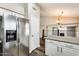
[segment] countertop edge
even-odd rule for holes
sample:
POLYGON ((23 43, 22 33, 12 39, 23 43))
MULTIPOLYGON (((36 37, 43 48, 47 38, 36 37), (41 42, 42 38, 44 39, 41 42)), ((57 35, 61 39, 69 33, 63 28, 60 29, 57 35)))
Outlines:
POLYGON ((79 43, 75 43, 66 41, 59 40, 47 38, 44 39, 51 40, 62 42, 68 43, 72 44, 79 45, 79 43))

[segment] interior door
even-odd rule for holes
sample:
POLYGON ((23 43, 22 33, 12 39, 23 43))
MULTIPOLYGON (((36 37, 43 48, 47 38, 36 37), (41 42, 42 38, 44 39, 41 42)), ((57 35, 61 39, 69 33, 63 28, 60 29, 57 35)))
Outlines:
POLYGON ((40 22, 39 18, 40 20, 38 8, 34 5, 31 5, 30 8, 31 8, 30 11, 31 12, 30 15, 30 26, 31 30, 30 35, 30 52, 31 52, 35 49, 40 46, 40 42, 39 33, 40 24, 39 26, 40 22))

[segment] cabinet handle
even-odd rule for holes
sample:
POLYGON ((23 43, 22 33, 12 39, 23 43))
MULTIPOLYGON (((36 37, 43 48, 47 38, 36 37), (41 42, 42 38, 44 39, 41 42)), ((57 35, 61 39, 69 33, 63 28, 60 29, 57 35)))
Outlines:
POLYGON ((62 52, 62 47, 61 49, 61 54, 62 52))
POLYGON ((57 52, 59 52, 59 47, 57 45, 57 52))

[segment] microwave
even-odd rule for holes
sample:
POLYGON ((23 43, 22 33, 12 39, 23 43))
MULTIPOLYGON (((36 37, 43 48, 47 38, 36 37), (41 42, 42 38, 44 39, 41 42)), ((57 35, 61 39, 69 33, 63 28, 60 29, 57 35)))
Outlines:
POLYGON ((65 30, 62 30, 62 27, 61 29, 59 28, 55 28, 57 27, 53 28, 53 32, 52 30, 53 33, 51 34, 58 36, 65 36, 65 30))

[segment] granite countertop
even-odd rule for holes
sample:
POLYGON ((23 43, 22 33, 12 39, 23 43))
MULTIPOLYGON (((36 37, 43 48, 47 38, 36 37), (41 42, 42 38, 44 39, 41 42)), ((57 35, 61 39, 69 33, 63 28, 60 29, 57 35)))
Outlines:
POLYGON ((45 39, 57 41, 64 42, 68 43, 75 44, 79 45, 79 38, 73 37, 66 37, 54 36, 47 36, 49 37, 45 37, 45 39))

